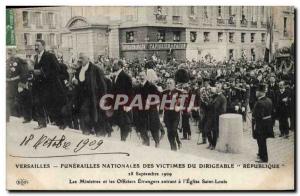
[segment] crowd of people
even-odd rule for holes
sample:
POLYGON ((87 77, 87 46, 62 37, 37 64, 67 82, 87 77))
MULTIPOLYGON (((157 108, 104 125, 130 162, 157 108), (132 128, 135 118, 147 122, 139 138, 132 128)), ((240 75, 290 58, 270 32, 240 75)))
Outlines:
POLYGON ((124 58, 118 59, 111 59, 100 55, 96 62, 91 62, 87 54, 81 52, 75 62, 65 63, 62 55, 57 55, 45 50, 45 41, 37 40, 35 46, 36 54, 34 60, 28 60, 13 56, 7 59, 7 122, 10 116, 24 117, 23 124, 35 120, 38 124, 35 129, 43 129, 49 124, 55 125, 62 129, 69 128, 81 130, 83 134, 110 137, 114 126, 119 126, 121 142, 126 140, 133 127, 144 145, 150 145, 150 132, 157 148, 166 131, 171 150, 175 151, 182 147, 181 139, 191 140, 191 119, 197 123, 200 133, 198 143, 199 145, 208 143, 208 149, 214 150, 218 141, 219 125, 219 116, 226 113, 237 113, 243 115, 243 121, 252 121, 253 137, 257 140, 259 148, 258 157, 260 162, 268 162, 266 142, 267 137, 274 137, 273 128, 275 121, 279 121, 280 137, 288 139, 290 130, 295 130, 295 77, 293 61, 279 66, 275 63, 268 63, 261 61, 249 61, 245 59, 217 62, 210 57, 197 61, 178 61, 174 58, 170 58, 166 61, 160 60, 155 54, 150 58, 145 58, 142 62, 138 60, 128 61, 124 58), (108 110, 102 110, 99 106, 100 98, 107 94, 124 94, 131 98, 138 94, 141 95, 144 106, 148 104, 147 97, 152 94, 166 95, 170 98, 175 96, 179 102, 181 94, 196 95, 191 107, 178 108, 168 105, 163 108, 153 105, 148 108, 137 109, 131 107, 125 103, 116 108, 108 110), (179 137, 178 131, 183 133, 183 138, 179 137))

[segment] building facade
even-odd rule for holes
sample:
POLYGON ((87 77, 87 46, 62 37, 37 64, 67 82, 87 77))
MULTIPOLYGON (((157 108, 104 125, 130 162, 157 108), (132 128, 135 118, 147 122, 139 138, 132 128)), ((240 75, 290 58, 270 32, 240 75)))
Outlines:
POLYGON ((262 59, 269 44, 269 36, 273 37, 272 48, 274 52, 278 48, 290 46, 294 41, 294 7, 242 6, 145 6, 139 7, 133 6, 131 7, 63 7, 29 8, 15 9, 17 48, 28 56, 32 54, 34 40, 39 39, 45 39, 48 48, 63 53, 65 60, 78 55, 79 52, 87 52, 93 61, 100 55, 112 57, 124 57, 129 59, 150 57, 154 54, 163 60, 171 57, 182 60, 187 59, 199 60, 208 56, 221 61, 225 59, 246 57, 253 60, 262 59), (272 25, 272 36, 269 29, 272 25))
POLYGON ((14 10, 15 14, 15 28, 16 45, 17 53, 23 54, 30 57, 34 54, 34 44, 37 39, 44 39, 47 45, 47 49, 55 50, 59 49, 60 45, 60 35, 62 27, 59 22, 59 10, 54 7, 44 7, 42 8, 32 8, 16 9, 14 10))

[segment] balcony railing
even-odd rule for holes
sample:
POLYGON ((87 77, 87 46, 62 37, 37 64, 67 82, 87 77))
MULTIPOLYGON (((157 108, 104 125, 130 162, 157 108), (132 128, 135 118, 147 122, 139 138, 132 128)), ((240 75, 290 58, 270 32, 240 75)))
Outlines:
POLYGON ((233 19, 217 19, 217 25, 220 26, 236 26, 236 21, 233 19))
POLYGON ((211 19, 210 19, 207 18, 203 19, 202 23, 203 21, 203 26, 211 26, 212 24, 212 23, 211 19))
POLYGON ((233 19, 228 19, 228 26, 236 26, 236 21, 233 19))
POLYGON ((197 16, 193 15, 189 16, 189 23, 193 25, 198 25, 199 19, 197 16))
POLYGON ((267 28, 267 23, 265 22, 261 22, 261 28, 267 28))
POLYGON ((243 27, 247 27, 248 25, 248 21, 246 20, 241 20, 240 22, 240 26, 243 27))
POLYGON ((156 20, 156 22, 161 23, 167 23, 167 19, 166 21, 167 18, 167 15, 166 14, 154 13, 156 20))
POLYGON ((222 25, 226 25, 226 20, 224 19, 217 19, 217 25, 222 26, 222 25))
POLYGON ((251 27, 256 28, 257 26, 257 21, 251 21, 251 27))
POLYGON ((180 16, 172 16, 173 25, 174 24, 181 24, 182 22, 182 17, 180 16))

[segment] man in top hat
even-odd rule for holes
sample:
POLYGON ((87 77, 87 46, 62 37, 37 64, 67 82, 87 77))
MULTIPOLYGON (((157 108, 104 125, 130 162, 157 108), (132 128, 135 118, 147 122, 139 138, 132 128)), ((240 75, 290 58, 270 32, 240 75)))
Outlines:
POLYGON ((267 97, 266 96, 266 86, 263 84, 259 84, 256 92, 257 100, 254 106, 252 116, 252 120, 253 138, 257 140, 258 146, 258 156, 259 160, 256 161, 259 162, 268 162, 267 143, 267 138, 271 138, 274 137, 272 119, 272 107, 273 109, 272 101, 267 97))

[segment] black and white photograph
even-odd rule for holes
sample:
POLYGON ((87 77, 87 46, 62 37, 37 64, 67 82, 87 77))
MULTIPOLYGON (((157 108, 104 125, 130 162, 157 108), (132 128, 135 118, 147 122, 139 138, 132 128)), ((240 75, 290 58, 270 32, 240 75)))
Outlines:
POLYGON ((214 191, 218 190, 261 191, 295 191, 296 149, 296 53, 296 8, 292 6, 234 6, 226 5, 214 6, 196 5, 174 6, 170 5, 134 6, 94 6, 57 5, 37 6, 20 6, 6 5, 6 63, 6 133, 6 190, 56 190, 133 191, 214 191))

